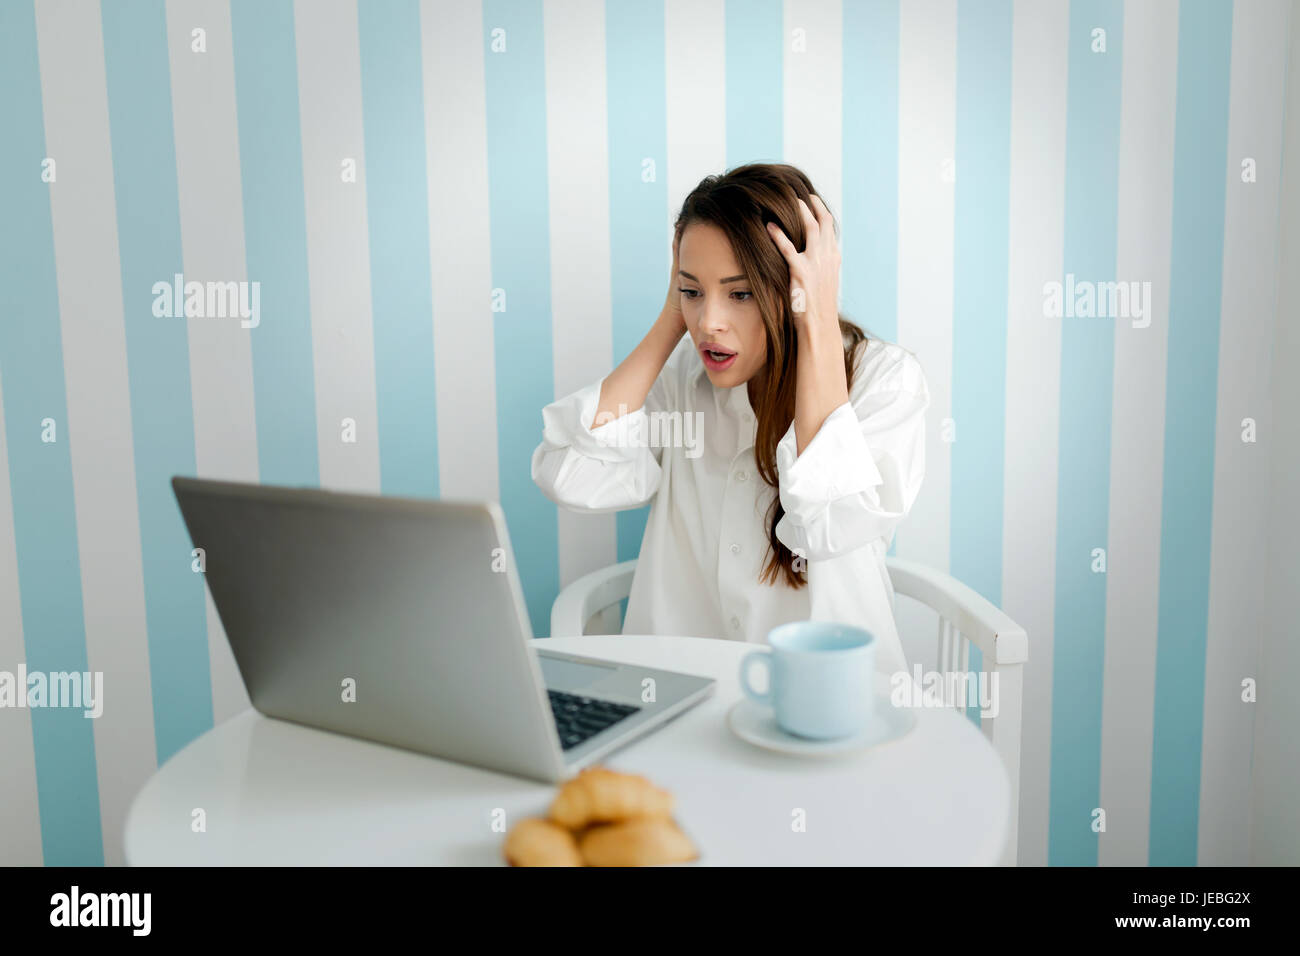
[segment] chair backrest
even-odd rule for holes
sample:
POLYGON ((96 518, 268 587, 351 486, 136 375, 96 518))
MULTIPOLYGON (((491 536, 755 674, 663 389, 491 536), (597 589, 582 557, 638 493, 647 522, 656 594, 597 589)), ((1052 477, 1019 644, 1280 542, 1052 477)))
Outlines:
MULTIPOLYGON (((1023 666, 1029 656, 1026 631, 981 594, 949 575, 905 558, 886 557, 886 564, 896 594, 904 595, 934 610, 938 618, 937 672, 946 679, 970 688, 972 647, 979 653, 975 669, 984 674, 995 705, 984 712, 976 695, 975 703, 955 698, 953 705, 965 709, 1000 755, 1011 783, 1011 808, 1008 839, 1001 863, 1015 866, 1017 854, 1023 683, 1023 666)), ((629 595, 636 564, 633 559, 603 568, 581 577, 564 588, 552 606, 551 635, 620 633, 620 603, 629 595)))
POLYGON ((896 594, 907 596, 934 610, 938 618, 937 670, 942 680, 975 692, 973 704, 966 694, 953 695, 950 702, 978 724, 1003 761, 1011 784, 1010 832, 1002 863, 1015 865, 1018 841, 1020 762, 1023 692, 1023 666, 1028 656, 1028 641, 1024 629, 982 595, 950 575, 914 561, 887 556, 886 563, 896 594), (978 693, 978 674, 971 674, 971 648, 976 649, 980 660, 975 664, 993 698, 988 713, 981 708, 978 693))
POLYGON ((634 559, 599 569, 577 579, 564 588, 553 603, 551 617, 551 635, 614 634, 621 632, 620 604, 630 593, 636 563, 634 559))

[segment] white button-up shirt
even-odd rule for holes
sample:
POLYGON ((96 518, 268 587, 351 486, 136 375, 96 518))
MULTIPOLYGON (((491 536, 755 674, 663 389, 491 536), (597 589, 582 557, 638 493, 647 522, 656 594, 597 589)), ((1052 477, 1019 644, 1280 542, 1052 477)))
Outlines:
POLYGON ((792 422, 776 449, 779 491, 785 513, 776 527, 777 538, 806 562, 806 587, 760 583, 759 576, 769 550, 765 516, 776 492, 759 476, 753 451, 757 422, 744 384, 726 390, 713 387, 689 336, 684 336, 655 381, 643 407, 592 429, 603 382, 597 380, 543 409, 543 439, 531 458, 532 479, 557 504, 578 511, 598 513, 633 508, 652 501, 622 632, 724 638, 764 643, 771 628, 795 620, 837 621, 863 627, 878 638, 876 668, 890 672, 907 668, 893 615, 894 591, 883 561, 896 527, 912 506, 924 476, 925 412, 930 402, 927 383, 916 356, 899 346, 873 339, 863 343, 849 401, 833 411, 800 455, 792 422))

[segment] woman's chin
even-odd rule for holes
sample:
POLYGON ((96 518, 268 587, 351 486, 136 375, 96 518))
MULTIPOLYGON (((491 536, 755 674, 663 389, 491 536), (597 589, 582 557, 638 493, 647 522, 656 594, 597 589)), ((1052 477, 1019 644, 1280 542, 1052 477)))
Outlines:
POLYGON ((706 372, 711 383, 718 388, 731 388, 743 383, 744 379, 731 368, 720 371, 711 370, 706 368, 706 372))

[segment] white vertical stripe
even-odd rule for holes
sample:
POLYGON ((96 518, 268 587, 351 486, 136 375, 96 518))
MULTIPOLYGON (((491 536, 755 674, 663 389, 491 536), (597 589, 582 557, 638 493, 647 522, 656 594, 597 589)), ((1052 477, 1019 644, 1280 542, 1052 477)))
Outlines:
POLYGON ((380 445, 374 381, 374 327, 370 310, 369 234, 365 212, 365 137, 361 120, 361 55, 357 35, 355 0, 294 0, 294 23, 298 45, 298 105, 303 131, 303 189, 307 219, 307 271, 311 278, 312 356, 316 379, 316 418, 322 488, 376 492, 380 489, 380 445), (343 419, 354 420, 356 442, 343 442, 343 419), (351 181, 343 181, 344 159, 354 164, 351 181))
MULTIPOLYGON (((0 806, 0 861, 9 866, 40 866, 43 860, 34 752, 30 709, 15 708, 0 717, 0 806)), ((26 658, 21 609, 15 534, 2 388, 0 388, 0 669, 14 674, 26 658)))
POLYGON ((1098 862, 1102 865, 1146 866, 1148 858, 1153 720, 1159 587, 1163 452, 1173 189, 1173 161, 1178 51, 1178 0, 1154 0, 1124 6, 1116 275, 1119 281, 1150 282, 1149 326, 1134 328, 1132 319, 1114 318, 1114 369, 1110 467, 1106 626, 1104 656, 1100 804, 1107 812, 1107 830, 1099 836, 1098 862))
POLYGON ((366 196, 358 24, 356 0, 294 0, 310 299, 321 486, 344 490, 377 493, 380 487, 377 409, 366 196), (343 442, 343 419, 355 422, 355 442, 343 442), (343 181, 343 161, 355 163, 352 181, 343 181))
MULTIPOLYGON (((247 281, 230 15, 227 0, 166 0, 167 26, 184 272, 198 281, 247 281), (191 31, 201 26, 206 32, 206 53, 191 52, 191 31)), ((199 318, 187 321, 197 474, 205 478, 252 482, 259 478, 250 335, 239 323, 212 322, 199 318)), ((249 707, 249 700, 209 592, 205 588, 215 723, 249 707)))
MULTIPOLYGON (((605 76, 605 21, 603 0, 547 1, 544 10, 545 83, 547 115, 548 187, 552 305, 552 339, 555 395, 561 397, 610 373, 612 349, 608 122, 605 76)), ((614 515, 581 515, 559 508, 558 517, 560 586, 616 560, 616 524, 614 515)))
POLYGON ((784 7, 784 96, 783 103, 785 160, 805 172, 838 220, 842 217, 842 173, 843 59, 842 9, 840 0, 786 0, 784 7), (804 52, 795 51, 796 38, 804 52))
POLYGON ((673 223, 687 195, 708 175, 724 173, 726 166, 725 0, 665 0, 665 82, 668 167, 668 220, 665 237, 671 242, 673 223))
POLYGON ((1263 506, 1270 488, 1271 443, 1276 440, 1269 405, 1272 393, 1269 378, 1278 272, 1276 254, 1282 149, 1282 124, 1290 4, 1284 0, 1254 0, 1234 5, 1230 82, 1224 248, 1212 535, 1198 839, 1199 866, 1248 865, 1250 861, 1252 747, 1256 707, 1241 700, 1243 678, 1257 678, 1261 633, 1266 623, 1269 513, 1263 506), (1242 443, 1242 419, 1253 418, 1261 426, 1256 444, 1242 443), (1243 183, 1241 163, 1246 157, 1255 160, 1257 181, 1243 183))
POLYGON ((1300 702, 1294 692, 1294 675, 1300 672, 1300 643, 1295 640, 1295 585, 1300 578, 1300 503, 1295 492, 1295 478, 1300 466, 1300 380, 1293 372, 1300 364, 1300 304, 1290 292, 1294 276, 1300 276, 1300 128, 1300 10, 1293 5, 1289 30, 1290 58, 1284 95, 1286 105, 1279 209, 1287 212, 1280 219, 1277 241, 1278 275, 1276 312, 1267 317, 1275 326, 1271 362, 1271 424, 1263 427, 1261 440, 1270 446, 1266 595, 1265 629, 1258 664, 1249 672, 1257 678, 1258 703, 1246 705, 1256 709, 1251 780, 1251 866, 1295 866, 1300 860, 1300 821, 1296 813, 1296 794, 1300 789, 1300 740, 1295 731, 1300 722, 1300 702))
POLYGON ((1061 331, 1060 322, 1044 318, 1042 284, 1061 276, 1063 267, 1068 11, 1066 0, 1016 0, 1013 17, 1007 352, 1002 607, 1029 633, 1030 651, 1024 682, 1019 844, 1020 865, 1047 864, 1050 753, 1061 331))
POLYGON ((93 723, 106 865, 121 865, 123 826, 131 798, 157 767, 127 360, 102 29, 97 10, 71 0, 43 0, 35 5, 47 149, 58 163, 58 182, 50 192, 69 418, 61 439, 70 443, 89 669, 104 673, 104 711, 93 723))
POLYGON ((943 422, 951 416, 954 213, 954 183, 943 180, 944 163, 953 159, 955 150, 957 0, 918 0, 900 4, 898 315, 898 342, 916 354, 926 374, 933 402, 927 416, 926 474, 917 502, 896 537, 898 555, 947 571, 950 557, 951 444, 942 440, 943 422))
POLYGON ((499 498, 497 419, 491 280, 491 251, 488 191, 486 98, 482 9, 479 1, 421 0, 421 27, 430 238, 440 489, 443 497, 499 498))

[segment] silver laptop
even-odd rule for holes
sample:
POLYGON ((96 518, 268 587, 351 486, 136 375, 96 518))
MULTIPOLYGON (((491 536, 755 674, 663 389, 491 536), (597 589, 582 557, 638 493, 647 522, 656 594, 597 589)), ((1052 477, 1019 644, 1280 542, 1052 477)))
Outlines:
POLYGON ((177 478, 171 482, 195 548, 202 549, 206 580, 252 702, 260 713, 519 776, 555 782, 670 720, 715 691, 713 679, 611 662, 535 648, 503 515, 497 503, 409 499, 177 478))

